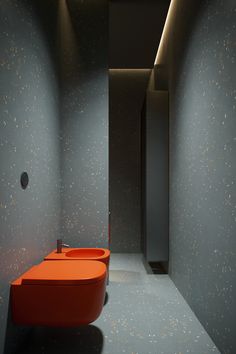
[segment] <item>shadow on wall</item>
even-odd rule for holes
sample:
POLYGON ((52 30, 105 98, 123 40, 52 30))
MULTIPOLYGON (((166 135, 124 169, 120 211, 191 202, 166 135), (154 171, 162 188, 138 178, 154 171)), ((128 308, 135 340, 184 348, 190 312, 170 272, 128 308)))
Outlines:
POLYGON ((40 354, 44 353, 51 354, 62 354, 66 353, 75 354, 100 354, 102 353, 104 338, 103 340, 103 335, 100 329, 93 325, 81 326, 74 328, 38 327, 33 327, 17 326, 12 323, 10 310, 9 309, 5 343, 4 354, 40 354), (19 342, 13 342, 12 338, 20 338, 19 342), (15 336, 17 332, 18 336, 15 336))

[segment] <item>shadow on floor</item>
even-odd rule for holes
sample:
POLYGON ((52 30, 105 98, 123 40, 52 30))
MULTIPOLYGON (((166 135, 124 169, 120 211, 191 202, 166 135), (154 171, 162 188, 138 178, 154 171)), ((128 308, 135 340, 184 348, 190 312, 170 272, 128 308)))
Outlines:
POLYGON ((60 353, 63 354, 67 353, 74 354, 101 354, 103 347, 103 333, 95 326, 89 325, 87 326, 81 326, 77 328, 53 328, 39 327, 31 328, 18 348, 14 348, 10 345, 6 346, 4 354, 49 354, 56 354, 60 353))
POLYGON ((104 338, 101 330, 93 325, 81 326, 74 328, 38 327, 17 326, 12 323, 10 310, 9 309, 8 317, 8 321, 5 340, 4 354, 79 354, 101 354, 103 349, 104 338))

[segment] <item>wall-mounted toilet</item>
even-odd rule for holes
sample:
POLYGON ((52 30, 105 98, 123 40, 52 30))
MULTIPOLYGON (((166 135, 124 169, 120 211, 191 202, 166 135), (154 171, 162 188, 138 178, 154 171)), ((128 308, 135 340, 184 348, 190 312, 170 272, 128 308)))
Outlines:
POLYGON ((105 297, 107 272, 105 264, 101 262, 85 260, 55 261, 51 262, 45 261, 33 267, 21 276, 11 284, 11 304, 13 321, 17 324, 26 325, 65 326, 75 326, 88 324, 96 320, 102 311, 105 297))

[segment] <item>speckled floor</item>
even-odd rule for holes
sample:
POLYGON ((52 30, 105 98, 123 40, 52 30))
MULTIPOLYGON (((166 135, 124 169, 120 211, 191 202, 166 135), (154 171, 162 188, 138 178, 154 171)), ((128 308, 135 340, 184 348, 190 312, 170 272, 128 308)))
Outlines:
POLYGON ((197 354, 220 353, 170 279, 167 275, 147 274, 142 262, 142 256, 138 254, 112 254, 110 268, 110 283, 107 289, 107 302, 99 319, 89 326, 74 329, 36 328, 32 330, 28 341, 22 345, 21 353, 44 353, 93 354, 97 353, 108 354, 119 354, 123 353, 132 354, 197 354))

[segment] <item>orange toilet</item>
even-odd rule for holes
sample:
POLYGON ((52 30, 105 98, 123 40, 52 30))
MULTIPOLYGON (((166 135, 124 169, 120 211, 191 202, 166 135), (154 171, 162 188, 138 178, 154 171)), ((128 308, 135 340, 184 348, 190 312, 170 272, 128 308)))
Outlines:
POLYGON ((11 284, 11 304, 13 321, 17 324, 26 325, 67 326, 75 326, 88 324, 96 320, 102 311, 105 297, 107 272, 106 266, 103 262, 84 260, 58 261, 56 260, 52 262, 45 261, 33 267, 21 276, 11 284))

